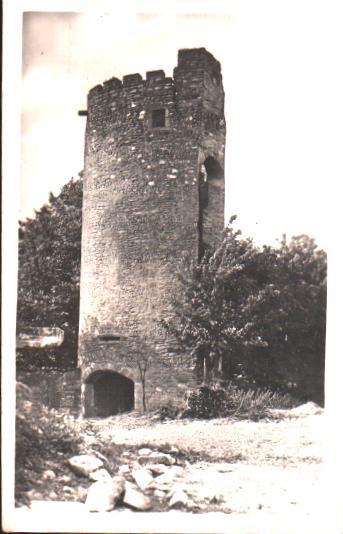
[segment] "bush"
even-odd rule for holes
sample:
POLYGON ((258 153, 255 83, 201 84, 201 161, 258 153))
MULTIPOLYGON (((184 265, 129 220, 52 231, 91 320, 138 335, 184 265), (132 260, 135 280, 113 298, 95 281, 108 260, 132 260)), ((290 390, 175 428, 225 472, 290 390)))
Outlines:
POLYGON ((50 460, 55 460, 58 455, 62 456, 77 454, 82 441, 72 428, 70 421, 70 416, 33 404, 30 388, 22 384, 18 384, 17 389, 16 439, 15 450, 15 476, 16 498, 17 503, 26 503, 25 492, 31 489, 34 481, 39 479, 46 468, 46 463, 50 460))
POLYGON ((218 387, 210 387, 203 385, 186 393, 186 408, 183 413, 183 417, 190 417, 206 419, 222 416, 225 416, 227 412, 227 403, 228 399, 225 391, 218 387))
POLYGON ((180 407, 179 407, 174 404, 170 402, 161 406, 157 411, 157 413, 158 419, 162 421, 168 419, 176 419, 179 415, 181 411, 180 407))
POLYGON ((297 403, 290 395, 261 389, 254 390, 252 389, 244 390, 233 384, 229 383, 226 387, 222 387, 215 385, 210 387, 203 385, 187 392, 185 399, 186 407, 182 413, 183 417, 206 419, 221 417, 234 416, 242 418, 256 419, 267 416, 269 409, 284 409, 292 407, 297 403))

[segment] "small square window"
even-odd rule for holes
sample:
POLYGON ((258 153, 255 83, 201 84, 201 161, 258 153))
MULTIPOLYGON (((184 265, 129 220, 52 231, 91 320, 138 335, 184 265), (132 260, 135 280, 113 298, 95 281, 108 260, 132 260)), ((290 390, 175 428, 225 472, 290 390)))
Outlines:
POLYGON ((152 110, 151 121, 152 128, 163 127, 167 126, 166 125, 166 110, 164 109, 154 109, 156 110, 152 110))

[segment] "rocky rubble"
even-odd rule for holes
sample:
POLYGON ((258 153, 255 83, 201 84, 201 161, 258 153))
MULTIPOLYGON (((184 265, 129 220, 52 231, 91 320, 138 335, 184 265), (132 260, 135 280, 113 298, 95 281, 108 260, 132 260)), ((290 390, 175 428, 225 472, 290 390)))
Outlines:
MULTIPOLYGON (((85 506, 89 512, 108 512, 114 509, 118 509, 124 506, 133 510, 146 511, 153 509, 163 509, 174 508, 191 509, 194 504, 180 482, 182 482, 183 467, 177 464, 176 458, 169 454, 144 448, 139 450, 135 457, 123 454, 126 462, 118 468, 116 474, 111 474, 104 467, 104 461, 96 455, 86 454, 72 457, 67 461, 71 470, 80 477, 86 477, 91 483, 85 497, 85 506)), ((68 481, 68 476, 64 475, 64 480, 68 481)), ((65 486, 66 494, 70 490, 65 486)))
POLYGON ((72 457, 69 461, 69 465, 74 472, 78 475, 82 475, 86 476, 98 469, 102 467, 103 461, 93 456, 84 454, 86 455, 81 455, 72 457))

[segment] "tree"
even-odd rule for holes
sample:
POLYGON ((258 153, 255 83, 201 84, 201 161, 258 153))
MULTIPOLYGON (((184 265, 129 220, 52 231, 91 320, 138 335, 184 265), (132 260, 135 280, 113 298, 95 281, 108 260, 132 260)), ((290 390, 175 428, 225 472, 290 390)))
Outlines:
POLYGON ((247 309, 252 295, 256 294, 260 283, 266 278, 258 249, 254 245, 251 239, 243 239, 230 223, 223 237, 222 243, 214 253, 206 252, 199 262, 193 261, 186 262, 180 269, 179 276, 182 291, 178 293, 174 303, 174 315, 163 322, 164 326, 175 338, 181 351, 184 350, 191 356, 200 377, 207 383, 212 377, 225 376, 232 377, 237 370, 237 354, 250 345, 256 346, 263 345, 263 341, 256 333, 253 325, 247 319, 247 309))
POLYGON ((305 397, 316 397, 317 401, 322 398, 325 345, 326 275, 326 254, 322 251, 318 251, 314 241, 306 236, 295 237, 288 244, 284 238, 279 247, 257 248, 250 239, 243 238, 240 232, 233 229, 232 218, 221 243, 216 251, 204 255, 200 262, 188 261, 180 270, 179 278, 182 289, 175 299, 172 316, 162 322, 177 343, 179 351, 192 361, 200 378, 206 383, 219 377, 229 379, 244 378, 248 383, 282 389, 292 388, 305 397))
POLYGON ((267 355, 270 362, 271 370, 274 382, 282 386, 287 385, 294 388, 298 395, 305 399, 310 398, 323 403, 323 394, 325 351, 326 309, 326 255, 324 251, 318 249, 313 239, 305 235, 301 235, 292 238, 288 243, 284 236, 279 248, 275 249, 276 261, 271 273, 274 298, 261 298, 254 312, 254 319, 262 337, 267 341, 268 345, 267 355))
POLYGON ((81 247, 82 193, 82 178, 76 180, 72 179, 62 188, 58 197, 50 193, 48 204, 35 212, 35 216, 19 223, 19 257, 18 280, 17 329, 23 326, 58 326, 64 330, 65 339, 61 347, 53 350, 32 350, 18 351, 17 365, 25 368, 46 366, 66 369, 76 366, 79 313, 79 290, 81 247))

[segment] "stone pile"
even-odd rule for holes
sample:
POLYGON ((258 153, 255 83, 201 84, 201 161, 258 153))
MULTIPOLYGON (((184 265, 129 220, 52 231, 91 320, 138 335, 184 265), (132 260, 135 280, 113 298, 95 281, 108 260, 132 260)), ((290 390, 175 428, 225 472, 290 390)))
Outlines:
POLYGON ((104 467, 105 458, 100 454, 101 458, 88 454, 71 457, 68 462, 70 468, 75 474, 88 478, 92 483, 89 487, 85 499, 85 506, 89 512, 108 512, 119 507, 126 506, 133 510, 146 511, 160 507, 175 508, 191 508, 193 504, 186 492, 182 480, 183 468, 177 464, 176 460, 172 455, 157 451, 153 451, 147 447, 139 450, 135 459, 130 464, 126 463, 120 466, 117 473, 113 477, 104 467))

